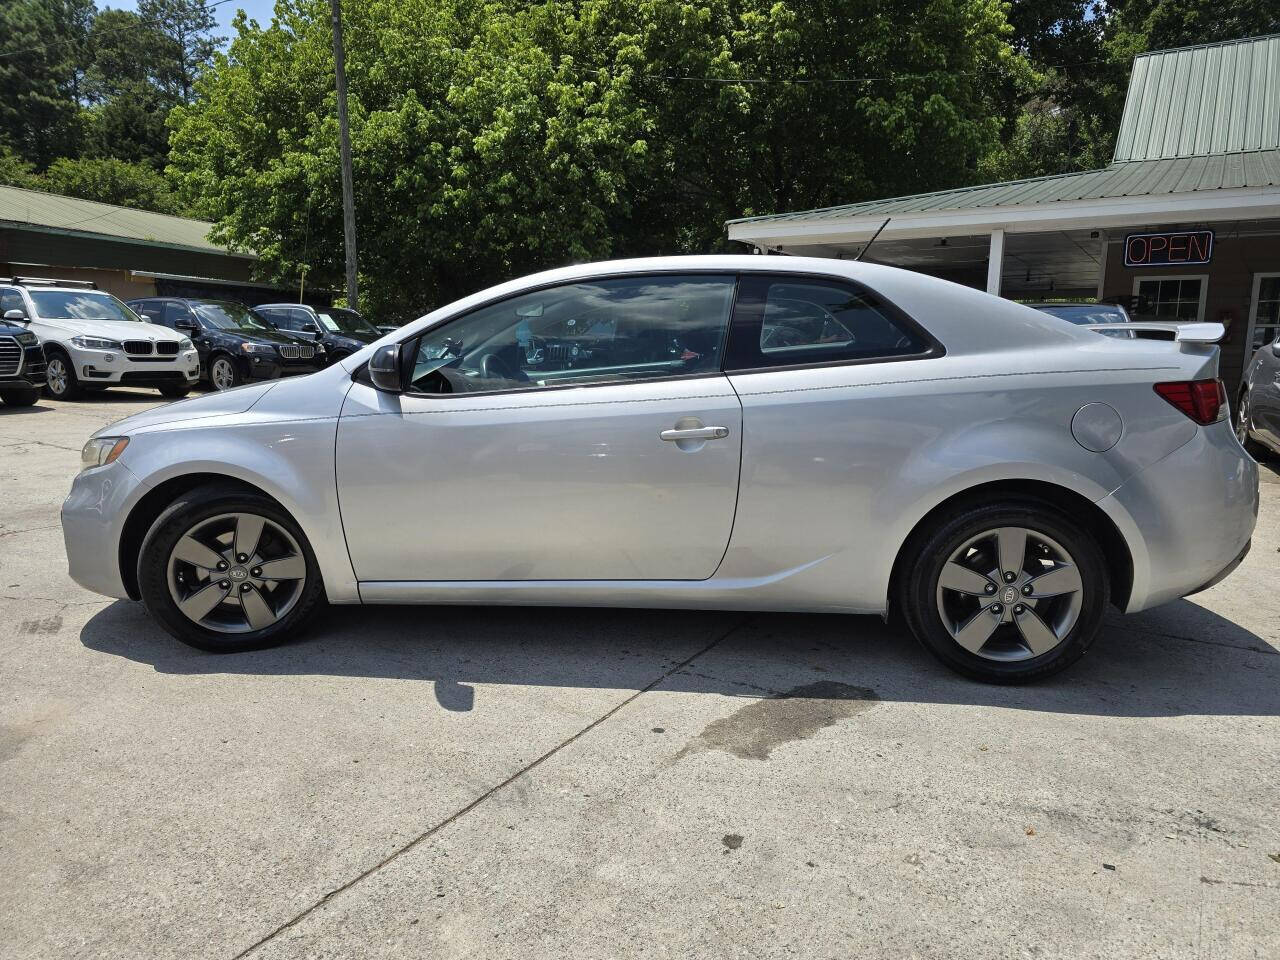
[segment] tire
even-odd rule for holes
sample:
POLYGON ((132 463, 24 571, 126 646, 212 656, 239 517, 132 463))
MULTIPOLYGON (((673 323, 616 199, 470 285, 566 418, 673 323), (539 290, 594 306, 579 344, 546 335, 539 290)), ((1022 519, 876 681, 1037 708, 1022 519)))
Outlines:
POLYGON ((904 558, 898 600, 909 630, 941 662, 967 677, 987 683, 1020 683, 1046 678, 1066 668, 1082 657, 1096 639, 1109 600, 1110 576, 1102 550, 1087 529, 1048 503, 1032 499, 990 504, 968 504, 943 517, 912 544, 904 558), (1026 534, 1018 570, 1000 571, 1003 548, 1010 558, 1018 556, 1018 530, 1026 534), (1038 580, 1039 588, 1030 583, 1052 571, 1055 579, 1038 580))
POLYGON ((7 406, 22 407, 32 406, 38 401, 40 394, 40 389, 33 387, 17 388, 0 391, 0 398, 7 406))
POLYGON ((225 354, 216 354, 210 359, 208 379, 211 387, 215 390, 222 391, 241 385, 244 381, 232 357, 225 354))
POLYGON ((1237 438, 1246 452, 1256 460, 1261 461, 1268 456, 1268 451, 1263 445, 1249 436, 1251 425, 1251 403, 1248 389, 1244 389, 1240 393, 1234 414, 1234 421, 1233 425, 1237 438))
POLYGON ((325 597, 317 562, 304 535, 292 518, 272 499, 233 485, 213 484, 196 488, 180 496, 153 522, 139 553, 137 576, 142 599, 149 612, 172 636, 193 647, 221 654, 259 649, 285 643, 297 636, 325 597), (238 530, 252 537, 251 527, 255 521, 264 521, 255 552, 242 564, 234 550, 238 530), (251 598, 264 626, 254 626, 248 602, 251 598), (282 576, 274 580, 259 574, 273 565, 282 576), (198 621, 191 615, 208 607, 198 621), (214 566, 215 559, 226 565, 221 570, 214 566), (202 567, 191 558, 208 564, 202 567))
POLYGON ((47 350, 46 391, 51 398, 59 400, 78 400, 83 394, 83 389, 74 371, 74 365, 67 354, 59 349, 47 350))
POLYGON ((190 392, 190 388, 185 386, 163 387, 159 388, 159 391, 162 396, 169 399, 180 399, 187 396, 190 392))

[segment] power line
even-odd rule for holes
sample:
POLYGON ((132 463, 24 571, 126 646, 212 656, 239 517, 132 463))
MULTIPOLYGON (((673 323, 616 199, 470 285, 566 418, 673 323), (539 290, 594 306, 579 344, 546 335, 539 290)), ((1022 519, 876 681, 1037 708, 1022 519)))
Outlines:
MULTIPOLYGON (((135 22, 117 24, 114 32, 118 33, 123 29, 132 29, 140 27, 163 25, 165 21, 159 19, 139 20, 135 22)), ((0 52, 0 59, 5 59, 34 52, 33 48, 29 47, 24 49, 0 52)), ((41 49, 45 50, 77 42, 77 38, 67 38, 67 39, 50 42, 41 45, 41 49)), ((203 9, 207 11, 233 1, 234 0, 214 0, 214 2, 204 4, 203 9)))

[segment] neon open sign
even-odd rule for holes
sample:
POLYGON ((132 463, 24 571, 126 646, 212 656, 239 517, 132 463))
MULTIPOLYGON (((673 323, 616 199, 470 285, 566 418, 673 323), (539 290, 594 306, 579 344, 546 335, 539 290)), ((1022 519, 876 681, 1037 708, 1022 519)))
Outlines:
POLYGON ((1185 232, 1138 234, 1130 234, 1125 239, 1125 266, 1130 267, 1146 267, 1200 265, 1208 264, 1211 260, 1214 236, 1211 230, 1185 232))

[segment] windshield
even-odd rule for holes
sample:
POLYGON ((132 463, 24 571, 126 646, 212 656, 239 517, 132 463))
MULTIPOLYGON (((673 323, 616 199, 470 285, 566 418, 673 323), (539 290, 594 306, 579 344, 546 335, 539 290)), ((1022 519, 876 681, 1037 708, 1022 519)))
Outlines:
POLYGON ((45 319, 64 319, 142 322, 142 318, 123 303, 106 292, 94 291, 29 290, 38 316, 45 319))
POLYGON ((1056 304, 1048 305, 1032 304, 1034 308, 1074 324, 1083 325, 1127 322, 1127 317, 1120 307, 1102 304, 1056 304))
POLYGON ((267 331, 271 329, 268 325, 249 309, 239 303, 218 301, 194 304, 193 308, 203 321, 218 329, 229 330, 267 331))
POLYGON ((329 308, 323 311, 317 311, 317 315, 322 325, 330 332, 339 332, 353 334, 367 334, 381 337, 381 334, 373 324, 355 311, 344 308, 329 308))

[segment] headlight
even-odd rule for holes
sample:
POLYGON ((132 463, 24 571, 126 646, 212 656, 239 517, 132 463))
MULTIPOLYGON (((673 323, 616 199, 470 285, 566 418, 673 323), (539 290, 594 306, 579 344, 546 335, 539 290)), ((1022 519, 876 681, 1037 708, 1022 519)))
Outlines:
POLYGON ((179 350, 185 352, 194 348, 193 342, 188 338, 183 337, 179 342, 179 350))
POLYGON ((30 346, 38 343, 38 337, 33 333, 25 332, 17 335, 16 339, 18 343, 24 346, 30 346))
POLYGON ((241 344, 241 348, 243 352, 253 354, 273 354, 276 352, 275 347, 271 345, 246 342, 241 344))
POLYGON ((115 461, 127 447, 130 440, 126 437, 102 437, 89 440, 83 447, 81 456, 82 466, 82 471, 109 464, 115 461))
POLYGON ((74 346, 83 349, 106 350, 122 350, 122 344, 118 341, 102 338, 86 336, 76 336, 69 339, 74 346))

